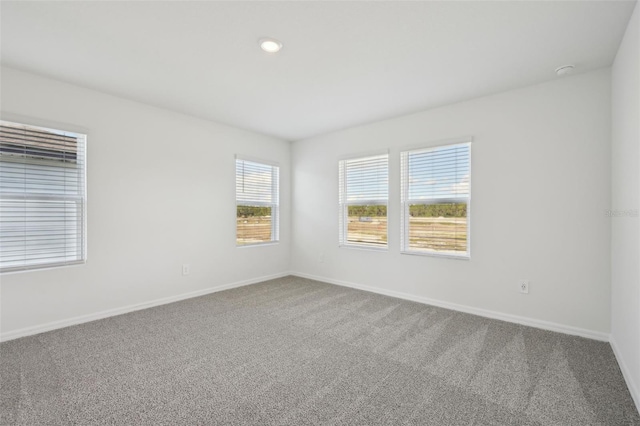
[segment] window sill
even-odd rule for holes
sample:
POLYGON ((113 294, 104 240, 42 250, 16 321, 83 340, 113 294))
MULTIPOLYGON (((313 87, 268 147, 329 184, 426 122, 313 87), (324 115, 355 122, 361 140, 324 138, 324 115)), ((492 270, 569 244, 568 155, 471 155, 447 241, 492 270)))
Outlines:
POLYGON ((353 249, 366 251, 383 252, 387 252, 389 251, 388 246, 386 247, 380 247, 368 246, 352 244, 343 244, 338 246, 340 248, 353 249))
POLYGON ((404 255, 422 256, 440 258, 446 258, 459 260, 463 260, 470 261, 470 254, 457 255, 453 254, 441 253, 426 252, 416 251, 401 251, 400 253, 404 255))
POLYGON ((257 247, 274 246, 279 244, 279 241, 270 241, 268 242, 258 243, 244 244, 240 245, 236 244, 236 248, 244 248, 257 247))
POLYGON ((3 275, 16 274, 29 272, 44 271, 63 268, 81 266, 86 264, 86 259, 82 260, 74 261, 54 264, 48 264, 40 266, 27 267, 23 268, 9 269, 4 271, 0 271, 0 274, 3 275))

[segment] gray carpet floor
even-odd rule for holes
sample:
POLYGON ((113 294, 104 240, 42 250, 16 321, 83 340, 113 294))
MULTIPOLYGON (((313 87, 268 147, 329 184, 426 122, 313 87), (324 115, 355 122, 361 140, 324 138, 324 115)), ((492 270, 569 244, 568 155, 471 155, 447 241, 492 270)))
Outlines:
POLYGON ((1 425, 177 425, 184 424, 323 425, 640 425, 640 420, 609 344, 489 319, 295 277, 287 277, 37 335, 0 344, 1 425))

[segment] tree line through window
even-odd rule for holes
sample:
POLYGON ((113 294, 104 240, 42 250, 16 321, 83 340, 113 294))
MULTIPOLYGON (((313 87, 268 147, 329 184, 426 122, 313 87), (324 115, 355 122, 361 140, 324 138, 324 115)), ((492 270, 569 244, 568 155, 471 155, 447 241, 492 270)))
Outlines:
MULTIPOLYGON (((434 254, 469 257, 470 167, 470 140, 459 143, 401 152, 401 253, 434 254)), ((386 249, 388 245, 388 154, 342 160, 339 163, 339 241, 341 246, 386 249)))
MULTIPOLYGON (((401 207, 400 221, 401 253, 407 253, 447 255, 468 258, 470 253, 469 234, 470 199, 470 154, 471 140, 457 143, 400 152, 401 172, 401 207)), ((388 249, 389 153, 339 160, 339 246, 388 249)), ((238 246, 251 245, 279 241, 279 166, 236 157, 236 242, 238 246)))

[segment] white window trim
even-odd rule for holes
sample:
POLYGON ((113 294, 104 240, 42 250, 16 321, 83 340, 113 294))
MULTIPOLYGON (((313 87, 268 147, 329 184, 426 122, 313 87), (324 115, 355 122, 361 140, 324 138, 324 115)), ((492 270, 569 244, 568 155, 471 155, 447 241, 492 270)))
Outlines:
POLYGON ((265 246, 276 245, 280 243, 280 228, 279 224, 280 218, 280 192, 279 188, 280 170, 280 166, 278 162, 247 156, 236 154, 234 157, 234 196, 235 200, 234 223, 234 235, 236 248, 240 249, 254 247, 261 247, 265 246), (276 197, 276 203, 254 202, 254 205, 261 206, 272 207, 271 234, 271 240, 267 241, 244 244, 238 244, 237 212, 237 207, 244 204, 238 203, 236 190, 237 160, 247 161, 278 168, 278 179, 272 179, 272 195, 275 191, 276 197))
POLYGON ((354 160, 386 155, 387 159, 388 180, 390 176, 390 153, 388 149, 383 150, 371 151, 363 153, 349 155, 338 158, 338 182, 343 184, 339 190, 338 199, 339 215, 339 219, 338 223, 339 229, 338 248, 343 248, 379 252, 389 252, 389 195, 388 193, 386 203, 379 200, 359 200, 355 202, 341 202, 340 193, 346 194, 346 180, 343 179, 343 172, 341 168, 343 163, 349 160, 354 160), (348 234, 347 228, 348 224, 348 206, 353 205, 363 205, 361 204, 374 205, 385 205, 387 208, 387 243, 384 247, 365 244, 348 242, 347 238, 348 234))
POLYGON ((400 254, 422 256, 441 258, 447 258, 459 260, 471 260, 471 238, 472 186, 473 182, 472 161, 472 155, 473 137, 463 137, 465 138, 450 139, 434 142, 424 145, 407 147, 400 150, 400 160, 401 164, 400 171, 401 192, 400 239, 400 254), (455 145, 469 145, 469 193, 468 197, 445 197, 426 201, 424 200, 418 200, 408 199, 408 187, 405 176, 407 166, 405 163, 405 154, 415 151, 422 152, 432 151, 447 146, 452 146, 455 145), (441 253, 430 251, 411 250, 408 245, 407 239, 409 234, 409 222, 408 218, 409 214, 408 209, 410 204, 422 204, 427 205, 445 202, 455 202, 463 199, 467 201, 467 249, 465 253, 458 254, 450 253, 441 253))

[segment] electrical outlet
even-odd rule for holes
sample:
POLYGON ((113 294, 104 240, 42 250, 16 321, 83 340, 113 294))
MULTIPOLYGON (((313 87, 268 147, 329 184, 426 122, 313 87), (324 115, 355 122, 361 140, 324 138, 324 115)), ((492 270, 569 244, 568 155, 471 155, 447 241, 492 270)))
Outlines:
POLYGON ((522 293, 527 294, 529 293, 529 289, 530 283, 528 280, 520 280, 519 283, 519 291, 522 293))
POLYGON ((184 276, 189 275, 190 271, 190 265, 188 264, 183 264, 182 267, 182 275, 184 276))

